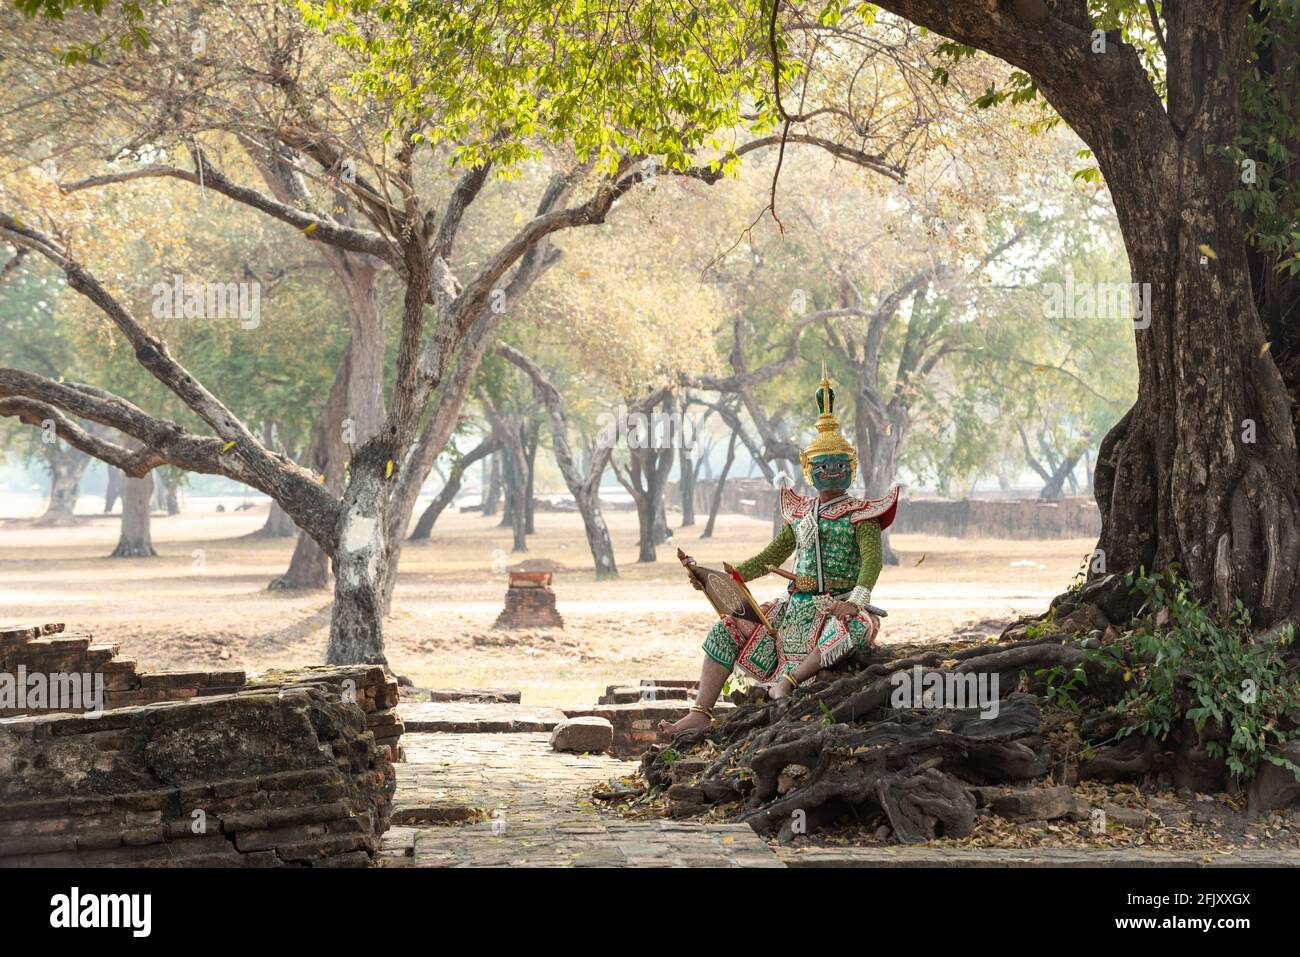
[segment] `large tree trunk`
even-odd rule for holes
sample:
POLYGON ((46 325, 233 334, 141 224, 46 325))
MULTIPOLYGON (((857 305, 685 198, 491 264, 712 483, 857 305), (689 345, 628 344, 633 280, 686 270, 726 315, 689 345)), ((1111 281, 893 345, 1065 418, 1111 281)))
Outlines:
MULTIPOLYGON (((420 490, 441 453, 449 441, 460 419, 464 403, 500 316, 489 309, 483 309, 471 325, 464 346, 456 358, 454 368, 439 394, 433 412, 429 415, 417 440, 404 458, 390 504, 387 528, 389 556, 382 607, 385 615, 389 614, 403 545, 420 490)), ((495 465, 504 453, 499 448, 491 457, 495 465)))
POLYGON ((300 530, 289 565, 285 572, 270 583, 267 589, 273 591, 314 590, 323 589, 329 584, 331 563, 329 557, 309 535, 300 530))
POLYGON ((386 446, 376 442, 363 447, 351 463, 349 483, 343 497, 337 549, 333 564, 335 578, 334 601, 326 660, 330 664, 387 664, 382 633, 382 601, 389 557, 386 529, 388 494, 385 486, 386 446))
POLYGON ((151 543, 150 524, 150 508, 155 480, 151 472, 140 478, 126 478, 124 483, 121 528, 119 542, 110 557, 151 557, 157 554, 151 543))
POLYGON ((1082 597, 1115 619, 1135 611, 1122 573, 1164 568, 1175 561, 1200 595, 1226 612, 1238 597, 1258 624, 1267 624, 1295 610, 1297 585, 1296 439, 1288 390, 1269 349, 1256 307, 1248 262, 1245 218, 1230 196, 1242 186, 1242 171, 1229 153, 1243 134, 1240 84, 1249 75, 1248 4, 1239 0, 1182 0, 1159 5, 1164 18, 1167 107, 1145 73, 1140 54, 1112 32, 1100 38, 1084 4, 1045 3, 1040 0, 991 5, 951 4, 928 0, 883 0, 881 5, 935 31, 986 50, 1022 68, 1093 152, 1112 195, 1129 259, 1131 280, 1149 289, 1150 323, 1135 323, 1139 377, 1138 400, 1101 443, 1093 480, 1104 528, 1082 597))
POLYGON ((50 525, 66 523, 72 520, 79 493, 81 479, 91 457, 74 448, 60 448, 47 460, 51 478, 49 502, 46 509, 37 522, 38 525, 50 525))
MULTIPOLYGON (((1105 573, 1164 568, 1175 561, 1200 594, 1226 613, 1238 597, 1261 625, 1294 611, 1297 580, 1296 442, 1287 390, 1268 350, 1251 288, 1243 217, 1227 196, 1240 185, 1237 165, 1216 152, 1240 132, 1237 84, 1246 58, 1246 17, 1232 4, 1225 17, 1214 4, 1168 4, 1169 121, 1098 116, 1098 126, 1122 125, 1124 134, 1102 128, 1081 131, 1095 150, 1113 195, 1135 282, 1150 284, 1151 324, 1136 331, 1139 372, 1139 399, 1102 443, 1095 472, 1096 497, 1104 519, 1099 548, 1105 573)), ((1132 601, 1119 587, 1105 590, 1099 569, 1084 597, 1097 597, 1112 616, 1130 613, 1132 601)))
MULTIPOLYGON (((1300 403, 1300 277, 1278 269, 1279 255, 1253 247, 1248 250, 1248 259, 1257 306, 1270 344, 1270 352, 1286 383, 1294 406, 1300 403)), ((1300 101, 1300 19, 1294 18, 1289 23, 1276 16, 1269 20, 1275 37, 1264 35, 1257 50, 1259 71, 1277 88, 1280 95, 1293 106, 1300 101)), ((1300 163, 1293 162, 1275 171, 1275 178, 1292 187, 1300 178, 1300 163)), ((1300 153, 1300 134, 1282 144, 1292 157, 1300 153)), ((1254 3, 1251 15, 1263 19, 1266 15, 1260 3, 1254 3)), ((1300 414, 1292 418, 1300 439, 1300 414)))
POLYGON ((610 580, 618 577, 618 573, 612 543, 607 525, 604 520, 597 491, 590 494, 575 495, 575 501, 583 520, 586 539, 593 558, 596 580, 610 580))
MULTIPOLYGON (((318 250, 342 289, 347 303, 350 339, 339 364, 329 396, 314 429, 308 454, 309 466, 325 476, 325 485, 338 495, 343 493, 343 479, 350 448, 360 448, 381 427, 385 416, 384 389, 385 340, 384 318, 379 295, 379 277, 384 264, 370 256, 323 243, 318 250)), ((318 589, 328 585, 330 560, 310 536, 300 532, 287 571, 269 583, 268 590, 318 589)), ((266 182, 281 201, 301 207, 312 203, 301 176, 283 157, 254 151, 250 154, 259 167, 266 182)), ((351 225, 356 220, 350 197, 345 190, 334 191, 335 216, 351 225)))
POLYGON ((658 503, 654 533, 654 540, 656 545, 663 545, 671 542, 672 538, 671 528, 668 522, 666 512, 666 495, 660 495, 658 503))

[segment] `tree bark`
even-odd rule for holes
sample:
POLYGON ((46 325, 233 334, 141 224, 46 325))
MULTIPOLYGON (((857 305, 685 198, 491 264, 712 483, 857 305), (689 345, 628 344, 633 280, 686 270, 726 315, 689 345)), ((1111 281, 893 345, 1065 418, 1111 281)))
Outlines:
MULTIPOLYGON (((671 538, 666 526, 663 502, 666 485, 675 457, 670 437, 657 436, 652 424, 646 434, 628 435, 628 464, 625 471, 614 463, 615 475, 633 498, 638 513, 638 563, 652 563, 657 560, 656 547, 671 538), (668 447, 656 448, 661 443, 668 447)), ((651 395, 652 401, 642 400, 633 410, 653 423, 652 412, 655 406, 660 404, 665 417, 671 413, 673 406, 671 394, 661 390, 651 395)))
MULTIPOLYGON (((323 411, 315 426, 308 456, 310 466, 325 477, 325 486, 336 495, 341 494, 349 449, 361 446, 382 426, 385 417, 384 384, 385 345, 384 318, 379 296, 379 277, 385 263, 372 255, 324 243, 318 251, 342 289, 347 306, 350 336, 323 411)), ((329 558, 310 536, 300 533, 287 571, 268 584, 268 591, 325 588, 329 580, 329 558)), ((280 201, 308 209, 313 202, 300 173, 279 154, 254 149, 252 155, 269 187, 280 201)), ((335 190, 333 197, 336 218, 351 227, 357 219, 351 196, 344 190, 335 190)), ((267 534, 274 534, 269 518, 267 534)))
POLYGON ((385 527, 388 498, 385 480, 387 453, 384 443, 372 442, 363 447, 351 463, 349 483, 345 492, 333 567, 335 578, 333 611, 326 660, 330 664, 388 664, 384 651, 382 602, 389 555, 385 527))
MULTIPOLYGON (((1169 115, 1138 123, 1138 136, 1101 136, 1102 130, 1087 130, 1113 194, 1135 281, 1150 284, 1152 324, 1136 332, 1139 369, 1138 401, 1103 440, 1093 478, 1104 524, 1099 546, 1107 573, 1164 568, 1173 563, 1224 614, 1238 597, 1260 625, 1267 625, 1296 608, 1297 556, 1296 443, 1287 388, 1267 348, 1251 285, 1243 217, 1226 196, 1240 184, 1237 165, 1213 152, 1233 139, 1240 127, 1239 82, 1246 53, 1246 16, 1238 4, 1182 4, 1168 7, 1169 115)), ((1115 613, 1130 612, 1131 599, 1111 603, 1115 613)))
POLYGON ((512 551, 517 552, 527 552, 527 504, 526 499, 528 488, 526 454, 523 442, 523 427, 519 416, 502 414, 484 394, 480 399, 496 434, 501 438, 505 462, 507 500, 501 525, 511 527, 513 540, 512 551))
POLYGON ((141 478, 127 477, 124 482, 121 527, 119 542, 110 557, 118 558, 129 557, 153 557, 157 555, 151 543, 150 524, 150 507, 153 493, 154 476, 150 473, 141 478))
MULTIPOLYGON (((672 538, 671 528, 668 522, 666 512, 666 494, 659 496, 656 515, 655 532, 655 545, 663 545, 671 542, 672 538)), ((665 493, 667 483, 665 480, 665 493)))

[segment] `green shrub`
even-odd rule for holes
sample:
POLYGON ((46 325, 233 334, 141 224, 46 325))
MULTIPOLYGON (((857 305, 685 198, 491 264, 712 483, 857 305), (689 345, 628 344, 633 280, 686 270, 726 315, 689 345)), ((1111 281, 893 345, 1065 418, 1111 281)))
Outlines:
POLYGON ((1279 746, 1300 736, 1292 722, 1300 713, 1300 686, 1285 659, 1285 651, 1294 638, 1291 625, 1271 633, 1255 634, 1247 611, 1238 599, 1233 614, 1224 617, 1211 614, 1172 565, 1167 573, 1129 575, 1125 581, 1145 598, 1140 614, 1148 622, 1130 635, 1135 664, 1125 679, 1133 683, 1117 708, 1137 719, 1120 736, 1137 731, 1161 740, 1184 721, 1191 720, 1199 733, 1211 719, 1222 729, 1227 742, 1207 741, 1208 753, 1226 758, 1226 767, 1238 777, 1252 778, 1262 760, 1288 768, 1300 779, 1300 767, 1276 753, 1279 746))

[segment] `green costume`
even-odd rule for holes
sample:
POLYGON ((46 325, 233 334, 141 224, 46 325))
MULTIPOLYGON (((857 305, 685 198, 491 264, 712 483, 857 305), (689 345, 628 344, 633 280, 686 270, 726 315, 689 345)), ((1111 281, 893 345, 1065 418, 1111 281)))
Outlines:
POLYGON ((775 638, 760 628, 747 638, 729 616, 719 620, 706 636, 703 646, 710 658, 727 668, 737 667, 759 681, 769 681, 794 668, 816 647, 824 665, 830 665, 866 640, 870 624, 863 614, 842 621, 825 613, 832 602, 845 599, 860 607, 868 603, 882 566, 881 531, 892 522, 899 491, 897 487, 879 500, 862 500, 845 495, 825 504, 783 488, 781 495, 783 527, 771 543, 757 555, 737 565, 736 570, 747 582, 767 574, 767 567, 779 567, 793 552, 796 581, 790 582, 787 593, 761 607, 777 633, 775 638))
MULTIPOLYGON (((893 522, 900 489, 896 486, 880 499, 864 500, 844 494, 824 503, 784 487, 779 495, 783 529, 758 555, 735 566, 736 572, 747 582, 763 576, 795 554, 794 575, 786 594, 761 606, 776 635, 759 628, 747 637, 733 618, 722 617, 707 634, 703 647, 708 656, 726 668, 738 668, 760 681, 770 681, 795 668, 816 648, 825 667, 865 642, 873 625, 863 612, 841 621, 827 613, 836 601, 846 601, 860 609, 868 604, 882 566, 881 532, 893 522)), ((847 459, 850 483, 857 463, 855 450, 840 436, 834 413, 834 394, 824 374, 817 398, 819 408, 818 435, 801 456, 805 476, 812 484, 814 460, 847 459)))

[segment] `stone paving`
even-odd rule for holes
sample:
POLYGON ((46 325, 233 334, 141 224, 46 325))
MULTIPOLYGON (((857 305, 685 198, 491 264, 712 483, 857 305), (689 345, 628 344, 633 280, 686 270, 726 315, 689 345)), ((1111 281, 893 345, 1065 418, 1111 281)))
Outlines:
POLYGON ((599 812, 582 797, 581 790, 630 773, 637 764, 606 756, 583 756, 550 751, 547 733, 484 734, 408 733, 402 738, 408 761, 398 765, 394 820, 400 823, 385 834, 381 865, 403 867, 502 866, 654 866, 783 867, 775 853, 745 825, 680 822, 664 820, 624 821, 599 812), (470 820, 475 822, 411 826, 411 822, 470 820))
POLYGON ((607 755, 582 755, 554 752, 549 748, 549 732, 564 716, 558 709, 525 707, 518 704, 450 701, 398 705, 407 730, 402 740, 407 760, 396 765, 397 784, 392 827, 384 836, 380 864, 386 867, 464 867, 497 866, 560 867, 880 867, 1104 867, 1199 868, 1300 866, 1300 852, 1244 849, 1231 852, 1124 849, 973 849, 937 846, 905 847, 770 847, 745 824, 714 824, 660 819, 626 820, 598 810, 587 796, 591 788, 633 773, 638 762, 607 755))

